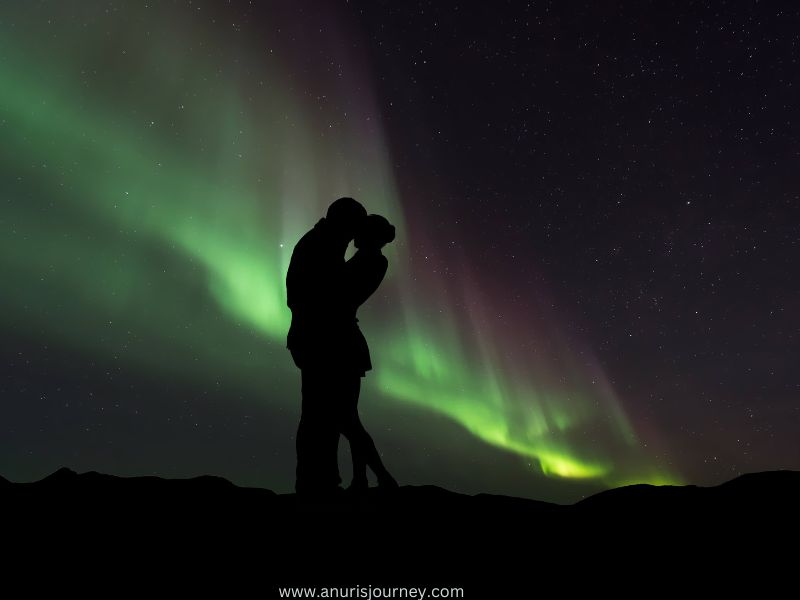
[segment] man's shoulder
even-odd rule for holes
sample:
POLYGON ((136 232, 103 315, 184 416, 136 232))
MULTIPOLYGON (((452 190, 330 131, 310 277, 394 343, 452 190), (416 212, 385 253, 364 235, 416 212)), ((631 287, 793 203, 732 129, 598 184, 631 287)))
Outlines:
POLYGON ((319 222, 317 224, 300 237, 298 244, 306 244, 314 241, 322 237, 323 230, 319 222))
POLYGON ((298 241, 295 245, 293 253, 298 253, 313 252, 323 247, 326 242, 326 237, 323 229, 318 222, 314 227, 305 233, 298 241))

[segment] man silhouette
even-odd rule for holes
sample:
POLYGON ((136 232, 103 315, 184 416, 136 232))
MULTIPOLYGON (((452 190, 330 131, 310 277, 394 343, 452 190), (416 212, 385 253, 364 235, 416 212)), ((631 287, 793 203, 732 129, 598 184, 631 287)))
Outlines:
POLYGON ((301 373, 302 412, 296 438, 297 463, 295 488, 298 493, 324 494, 337 490, 341 481, 338 468, 339 419, 344 399, 352 396, 354 387, 360 386, 360 374, 353 346, 351 323, 353 319, 345 288, 346 279, 344 255, 350 242, 367 214, 363 206, 352 198, 344 197, 332 202, 323 218, 299 240, 293 251, 286 279, 288 305, 292 312, 292 320, 287 339, 287 347, 301 373))

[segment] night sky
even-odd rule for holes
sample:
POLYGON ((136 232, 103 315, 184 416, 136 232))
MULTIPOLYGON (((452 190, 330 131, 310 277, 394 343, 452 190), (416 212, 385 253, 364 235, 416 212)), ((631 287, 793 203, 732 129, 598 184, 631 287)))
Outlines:
MULTIPOLYGON (((0 19, 0 475, 15 481, 37 480, 62 466, 121 475, 193 476, 206 473, 283 493, 293 489, 301 377, 284 345, 291 315, 285 303, 285 274, 294 244, 339 196, 352 196, 396 225, 386 281, 358 313, 375 365, 363 382, 360 411, 387 465, 401 484, 433 484, 468 493, 490 492, 568 503, 606 487, 635 483, 713 485, 753 470, 800 469, 800 276, 800 7, 791 2, 371 2, 239 1, 91 2, 48 1, 3 3, 0 19)), ((348 479, 347 443, 341 441, 339 464, 348 479)))

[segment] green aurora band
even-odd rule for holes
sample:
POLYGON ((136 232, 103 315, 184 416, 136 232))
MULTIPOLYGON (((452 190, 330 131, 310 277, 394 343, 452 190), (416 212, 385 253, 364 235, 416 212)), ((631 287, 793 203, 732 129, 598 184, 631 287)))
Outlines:
MULTIPOLYGON (((554 328, 528 318, 518 329, 550 341, 531 366, 500 353, 502 335, 490 316, 496 300, 484 296, 466 264, 454 265, 457 285, 427 279, 414 271, 408 246, 411 233, 393 180, 389 151, 380 126, 381 116, 358 62, 333 36, 323 48, 340 70, 297 76, 301 56, 288 56, 277 40, 254 39, 178 13, 158 17, 172 26, 157 26, 144 7, 123 16, 72 4, 61 19, 46 19, 24 10, 0 23, 0 116, 2 191, 1 274, 9 286, 2 298, 3 318, 72 347, 190 379, 228 380, 257 391, 293 389, 296 374, 284 345, 290 317, 285 301, 284 278, 293 245, 337 196, 352 195, 397 225, 399 239, 387 252, 391 264, 388 281, 359 318, 372 347, 375 366, 364 385, 387 400, 412 404, 447 416, 487 443, 528 458, 547 475, 569 478, 592 478, 611 486, 631 482, 676 483, 679 477, 647 455, 604 375, 570 353, 554 328)), ((295 394, 275 394, 271 402, 297 402, 295 394)))

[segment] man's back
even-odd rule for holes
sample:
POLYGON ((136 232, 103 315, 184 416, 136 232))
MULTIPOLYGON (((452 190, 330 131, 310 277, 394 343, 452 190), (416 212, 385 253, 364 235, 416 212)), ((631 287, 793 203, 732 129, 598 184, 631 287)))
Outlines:
POLYGON ((347 246, 341 247, 330 233, 324 218, 299 240, 294 249, 287 274, 287 303, 292 312, 292 321, 287 338, 287 346, 299 368, 332 366, 338 354, 337 350, 342 344, 348 322, 346 308, 341 298, 341 286, 344 279, 344 253, 347 246))
POLYGON ((286 278, 287 294, 287 304, 293 313, 316 312, 321 299, 318 292, 323 291, 331 276, 331 272, 336 269, 337 264, 344 264, 343 256, 337 258, 330 236, 326 235, 324 219, 322 219, 298 241, 293 251, 286 278))

